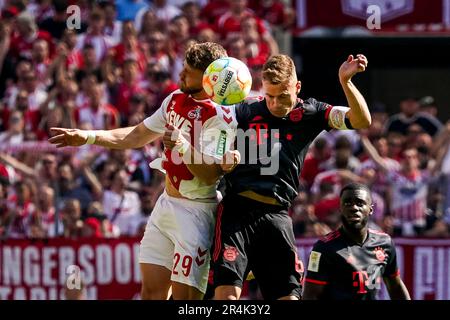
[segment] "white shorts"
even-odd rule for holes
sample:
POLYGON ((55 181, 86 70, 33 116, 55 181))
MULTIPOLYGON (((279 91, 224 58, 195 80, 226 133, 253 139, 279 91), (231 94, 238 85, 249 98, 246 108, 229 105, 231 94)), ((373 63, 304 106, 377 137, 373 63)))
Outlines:
POLYGON ((172 271, 171 280, 192 286, 205 294, 208 281, 210 258, 210 248, 212 244, 215 224, 215 215, 217 203, 206 203, 192 200, 169 197, 165 191, 159 198, 147 223, 144 235, 140 245, 139 262, 163 266, 172 271))

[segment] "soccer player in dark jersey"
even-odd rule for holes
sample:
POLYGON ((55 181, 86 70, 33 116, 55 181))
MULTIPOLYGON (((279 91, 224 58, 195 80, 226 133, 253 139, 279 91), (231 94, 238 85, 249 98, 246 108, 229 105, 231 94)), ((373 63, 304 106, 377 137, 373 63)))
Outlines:
POLYGON ((297 80, 295 66, 291 58, 285 55, 275 55, 266 62, 262 72, 265 97, 246 101, 235 108, 238 125, 236 145, 242 159, 241 163, 231 172, 225 175, 225 196, 218 209, 213 253, 215 299, 239 299, 243 282, 251 269, 265 299, 299 299, 301 294, 300 284, 303 267, 297 256, 292 223, 287 210, 297 193, 299 186, 299 176, 308 147, 322 130, 364 128, 370 126, 371 118, 366 102, 351 80, 356 73, 364 71, 367 66, 367 59, 364 55, 350 56, 339 68, 339 79, 347 100, 349 107, 332 106, 311 98, 304 101, 297 97, 301 88, 301 82, 297 80), (242 136, 248 136, 241 141, 242 136), (244 135, 239 129, 244 130, 244 135))
POLYGON ((376 295, 381 286, 382 277, 392 300, 411 300, 408 291, 400 277, 396 259, 396 251, 390 236, 382 232, 368 229, 368 220, 373 211, 371 193, 366 185, 353 183, 342 188, 340 196, 340 208, 342 216, 342 226, 337 230, 329 234, 315 244, 310 254, 305 280, 303 297, 306 301, 310 299, 337 300, 376 300, 376 295))

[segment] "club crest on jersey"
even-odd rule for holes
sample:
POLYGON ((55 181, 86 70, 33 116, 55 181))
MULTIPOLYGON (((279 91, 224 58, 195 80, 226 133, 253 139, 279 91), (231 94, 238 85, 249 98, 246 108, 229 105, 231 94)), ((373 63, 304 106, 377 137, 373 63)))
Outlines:
POLYGON ((290 112, 289 117, 292 122, 297 122, 301 121, 301 120, 303 116, 304 110, 301 108, 296 108, 290 112))
POLYGON ((380 262, 384 262, 386 257, 386 255, 384 249, 380 247, 378 247, 374 249, 375 256, 380 262))
POLYGON ((198 120, 201 118, 201 110, 202 108, 198 106, 196 109, 189 111, 188 116, 188 118, 198 120))
POLYGON ((239 254, 239 253, 235 247, 231 247, 227 246, 224 251, 223 256, 225 260, 232 262, 234 262, 239 254))

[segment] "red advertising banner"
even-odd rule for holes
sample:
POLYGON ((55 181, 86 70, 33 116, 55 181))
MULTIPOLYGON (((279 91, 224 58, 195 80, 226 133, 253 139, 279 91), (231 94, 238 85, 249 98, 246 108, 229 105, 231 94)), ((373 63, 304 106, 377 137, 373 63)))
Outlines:
POLYGON ((450 0, 373 0, 369 1, 351 0, 295 0, 298 33, 316 27, 324 27, 339 28, 351 26, 360 26, 366 28, 366 21, 375 13, 379 13, 380 23, 380 27, 369 30, 376 33, 406 34, 411 33, 438 34, 450 32, 450 0))
POLYGON ((0 300, 10 299, 19 300, 53 300, 64 299, 64 288, 69 284, 75 284, 77 279, 73 279, 77 270, 81 270, 81 279, 86 287, 87 299, 97 300, 108 299, 134 299, 140 291, 140 272, 138 260, 139 246, 139 240, 134 238, 123 239, 83 240, 51 239, 47 241, 9 240, 0 244, 0 300))
MULTIPOLYGON (((53 300, 64 299, 64 288, 72 283, 76 274, 73 270, 79 270, 82 280, 86 287, 87 299, 97 300, 112 299, 138 299, 140 288, 140 273, 138 259, 139 239, 133 238, 118 239, 84 240, 51 239, 47 241, 9 240, 0 244, 0 300, 53 300)), ((400 238, 394 240, 397 250, 398 262, 402 277, 414 300, 450 300, 450 239, 412 239, 400 238)), ((297 239, 298 255, 307 263, 309 253, 316 239, 297 239)), ((380 299, 389 299, 384 287, 379 296, 380 299)))

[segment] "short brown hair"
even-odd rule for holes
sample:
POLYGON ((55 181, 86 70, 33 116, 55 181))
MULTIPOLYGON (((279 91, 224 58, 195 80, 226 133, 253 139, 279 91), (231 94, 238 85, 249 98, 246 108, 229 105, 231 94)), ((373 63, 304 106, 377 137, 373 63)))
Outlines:
POLYGON ((275 55, 270 57, 263 67, 262 76, 263 80, 275 85, 292 81, 293 80, 297 80, 296 71, 295 65, 293 61, 289 56, 285 55, 275 55))
POLYGON ((208 66, 214 61, 220 58, 227 56, 226 50, 219 44, 212 42, 206 42, 202 43, 197 43, 190 45, 186 51, 185 58, 187 63, 192 67, 200 70, 205 71, 208 66))

